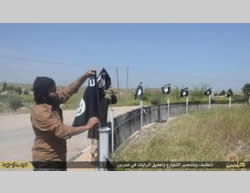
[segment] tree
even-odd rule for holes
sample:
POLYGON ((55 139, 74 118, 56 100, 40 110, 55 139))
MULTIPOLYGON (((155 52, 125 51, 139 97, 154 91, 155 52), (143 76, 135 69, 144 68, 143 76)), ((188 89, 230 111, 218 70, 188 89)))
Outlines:
POLYGON ((226 93, 225 90, 222 90, 220 94, 220 96, 225 96, 226 93))
POLYGON ((250 92, 250 83, 247 83, 243 86, 242 91, 244 95, 244 97, 247 101, 248 100, 250 92))
POLYGON ((234 94, 234 93, 231 88, 230 90, 229 88, 228 92, 232 97, 234 94))
POLYGON ((15 90, 18 95, 21 95, 22 93, 22 88, 21 87, 17 87, 15 90))
POLYGON ((2 90, 3 92, 7 90, 7 83, 5 82, 4 81, 2 90))

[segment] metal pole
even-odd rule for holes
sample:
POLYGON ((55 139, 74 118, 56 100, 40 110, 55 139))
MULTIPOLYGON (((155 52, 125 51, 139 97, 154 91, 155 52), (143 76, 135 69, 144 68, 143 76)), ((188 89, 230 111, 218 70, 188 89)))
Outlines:
POLYGON ((161 122, 161 118, 160 105, 157 105, 158 109, 158 113, 157 111, 158 117, 158 122, 161 122))
POLYGON ((113 111, 114 111, 111 107, 110 111, 110 115, 111 129, 112 145, 111 149, 112 148, 111 152, 114 153, 114 120, 113 111))
POLYGON ((118 97, 120 100, 120 93, 119 80, 119 75, 118 68, 116 68, 117 84, 118 93, 118 97))
POLYGON ((188 114, 188 95, 186 98, 186 114, 188 114))
POLYGON ((129 69, 129 66, 127 64, 126 73, 126 85, 127 91, 128 93, 128 89, 129 75, 129 71, 128 73, 129 69))
POLYGON ((211 95, 209 95, 209 104, 208 109, 212 108, 211 107, 211 95))
POLYGON ((143 102, 141 99, 140 101, 141 114, 140 119, 140 127, 141 125, 140 129, 142 129, 143 125, 143 102))
POLYGON ((170 113, 170 100, 168 96, 167 100, 168 108, 168 115, 167 113, 169 119, 170 113))
POLYGON ((229 107, 231 107, 231 95, 229 98, 229 107))
POLYGON ((250 105, 250 96, 249 94, 248 102, 250 105))
POLYGON ((109 134, 111 130, 109 127, 104 127, 99 129, 99 164, 100 162, 99 169, 101 171, 105 171, 106 165, 109 158, 109 134))

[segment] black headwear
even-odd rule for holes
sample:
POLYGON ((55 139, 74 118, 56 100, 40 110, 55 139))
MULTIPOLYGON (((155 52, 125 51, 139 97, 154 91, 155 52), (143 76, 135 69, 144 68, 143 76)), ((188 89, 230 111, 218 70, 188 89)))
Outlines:
POLYGON ((52 79, 48 77, 37 77, 34 82, 33 85, 33 87, 34 95, 47 96, 48 96, 48 93, 50 89, 56 86, 55 81, 52 79))

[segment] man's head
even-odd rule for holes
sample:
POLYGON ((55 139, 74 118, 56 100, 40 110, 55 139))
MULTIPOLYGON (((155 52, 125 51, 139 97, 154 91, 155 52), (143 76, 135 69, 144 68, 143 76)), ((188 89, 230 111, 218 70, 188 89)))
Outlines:
POLYGON ((41 104, 45 103, 53 105, 57 104, 58 99, 57 101, 56 89, 56 85, 54 80, 48 77, 37 77, 34 82, 33 85, 34 97, 35 101, 37 104, 41 104))

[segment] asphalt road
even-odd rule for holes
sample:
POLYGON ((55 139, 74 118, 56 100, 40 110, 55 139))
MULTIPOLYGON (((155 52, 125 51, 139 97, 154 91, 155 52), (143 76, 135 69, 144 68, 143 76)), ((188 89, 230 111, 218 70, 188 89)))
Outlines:
MULTIPOLYGON (((0 114, 0 161, 32 161, 31 147, 32 148, 34 138, 35 138, 32 127, 31 128, 30 114, 0 114)), ((68 160, 77 155, 81 151, 86 148, 90 145, 90 140, 86 137, 87 131, 81 134, 73 137, 67 141, 67 150, 68 148, 67 158, 68 160)), ((71 110, 66 110, 68 111, 64 111, 64 123, 67 125, 72 125, 73 119, 74 119, 75 111, 71 110)), ((114 117, 132 110, 138 108, 138 106, 133 106, 131 107, 114 107, 114 117)))

